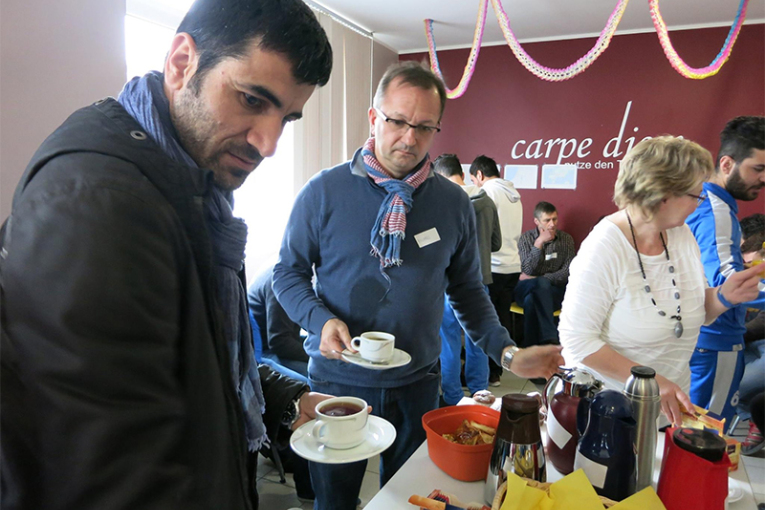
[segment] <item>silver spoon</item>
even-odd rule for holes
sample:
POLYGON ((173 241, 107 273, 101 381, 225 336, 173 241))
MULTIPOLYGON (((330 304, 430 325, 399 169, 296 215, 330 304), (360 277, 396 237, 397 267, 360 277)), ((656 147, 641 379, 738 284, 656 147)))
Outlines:
POLYGON ((391 363, 388 361, 374 361, 366 359, 359 355, 340 352, 335 350, 333 351, 343 356, 348 357, 374 365, 388 365, 391 363))

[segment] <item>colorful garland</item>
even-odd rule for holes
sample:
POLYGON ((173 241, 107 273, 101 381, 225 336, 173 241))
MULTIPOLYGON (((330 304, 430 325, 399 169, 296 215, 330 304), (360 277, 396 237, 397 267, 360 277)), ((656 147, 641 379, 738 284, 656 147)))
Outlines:
POLYGON ((618 26, 629 0, 619 0, 606 25, 595 44, 588 53, 566 68, 558 69, 549 68, 541 65, 526 53, 510 28, 509 19, 502 6, 500 0, 491 0, 505 38, 512 51, 523 66, 536 76, 546 81, 563 81, 571 78, 585 71, 607 48, 618 26))
POLYGON ((649 0, 650 12, 662 47, 672 67, 683 76, 690 79, 703 79, 717 74, 729 57, 746 15, 749 0, 741 0, 736 17, 721 50, 710 65, 702 68, 693 68, 687 65, 677 53, 670 40, 667 28, 659 10, 659 0, 649 0))
MULTIPOLYGON (((473 74, 480 50, 486 19, 488 0, 479 0, 479 10, 470 54, 459 83, 455 89, 446 88, 448 98, 453 99, 462 96, 466 91, 473 74)), ((440 65, 437 57, 433 32, 433 19, 425 19, 425 26, 428 43, 431 66, 432 71, 445 82, 444 78, 440 69, 440 65)))
MULTIPOLYGON (((585 71, 608 47, 627 6, 629 0, 619 0, 607 23, 595 44, 588 53, 566 68, 555 69, 542 66, 526 53, 512 31, 507 14, 504 10, 500 0, 491 0, 497 18, 505 38, 512 51, 521 64, 534 75, 544 80, 554 82, 567 80, 585 71)), ((741 0, 736 17, 721 50, 709 66, 697 69, 688 66, 676 52, 670 40, 667 28, 659 10, 659 0, 649 0, 650 12, 663 49, 673 68, 686 78, 703 79, 712 76, 718 72, 729 57, 744 21, 749 0, 741 0)), ((479 11, 470 54, 458 86, 454 89, 447 88, 447 97, 451 99, 463 96, 474 72, 483 36, 487 12, 488 0, 479 0, 479 11)), ((433 29, 433 19, 425 19, 425 26, 432 71, 443 79, 437 55, 433 29)))

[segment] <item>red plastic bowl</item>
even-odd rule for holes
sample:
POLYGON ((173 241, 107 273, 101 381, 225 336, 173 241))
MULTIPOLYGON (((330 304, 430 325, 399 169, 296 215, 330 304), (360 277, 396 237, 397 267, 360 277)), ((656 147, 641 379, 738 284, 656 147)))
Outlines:
POLYGON ((485 480, 493 448, 493 444, 471 446, 454 443, 442 437, 442 434, 453 434, 465 419, 471 420, 481 424, 497 428, 500 416, 499 412, 484 406, 474 405, 470 406, 453 406, 437 409, 426 413, 422 419, 423 426, 426 431, 429 457, 444 472, 455 479, 467 482, 485 480))

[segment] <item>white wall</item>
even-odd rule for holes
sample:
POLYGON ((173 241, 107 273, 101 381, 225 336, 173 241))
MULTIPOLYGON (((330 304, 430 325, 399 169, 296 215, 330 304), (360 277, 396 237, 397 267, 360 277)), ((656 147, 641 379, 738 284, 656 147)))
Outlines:
POLYGON ((124 42, 125 0, 0 0, 0 222, 9 215, 14 190, 29 160, 41 142, 75 110, 106 96, 117 96, 125 81, 126 73, 124 42))

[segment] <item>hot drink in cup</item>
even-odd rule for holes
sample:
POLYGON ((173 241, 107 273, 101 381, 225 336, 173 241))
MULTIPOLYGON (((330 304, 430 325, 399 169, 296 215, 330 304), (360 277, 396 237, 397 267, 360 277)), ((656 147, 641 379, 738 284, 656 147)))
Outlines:
POLYGON ((321 402, 315 408, 317 420, 312 430, 312 434, 316 440, 327 448, 340 449, 348 449, 359 445, 365 440, 367 435, 368 405, 364 400, 353 397, 334 397, 321 402))
POLYGON ((357 337, 353 338, 351 342, 352 347, 358 351, 361 357, 369 361, 378 362, 385 362, 390 360, 393 356, 395 343, 395 336, 388 333, 380 332, 366 332, 357 337))

